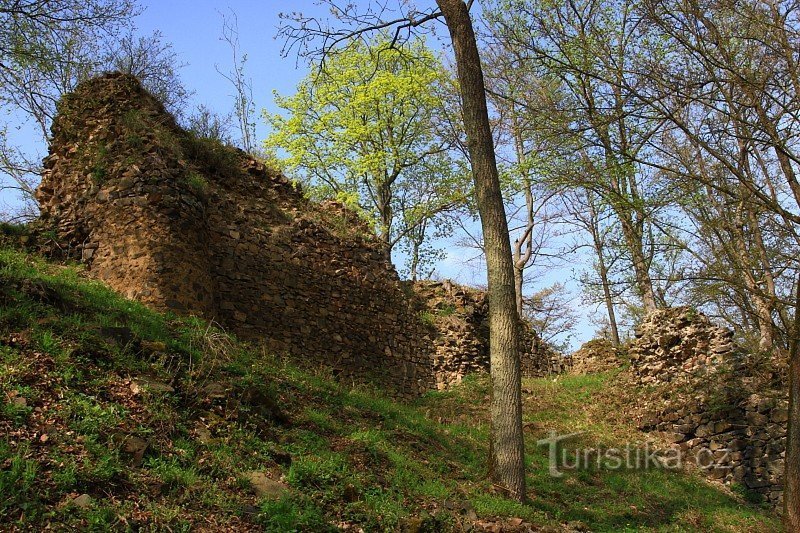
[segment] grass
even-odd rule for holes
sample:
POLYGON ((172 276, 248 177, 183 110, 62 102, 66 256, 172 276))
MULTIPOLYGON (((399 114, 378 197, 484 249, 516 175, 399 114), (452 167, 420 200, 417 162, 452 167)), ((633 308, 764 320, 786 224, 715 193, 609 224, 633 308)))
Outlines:
POLYGON ((209 186, 208 180, 203 176, 199 173, 190 171, 185 179, 187 184, 192 191, 201 196, 205 196, 208 192, 209 186))
POLYGON ((370 531, 459 531, 469 528, 510 527, 520 519, 537 527, 584 529, 595 531, 778 531, 778 520, 767 511, 685 472, 574 470, 557 479, 548 475, 546 449, 535 444, 551 431, 583 433, 573 445, 617 445, 644 440, 625 418, 613 374, 524 382, 529 500, 525 505, 505 499, 486 478, 489 380, 473 376, 453 391, 430 393, 412 404, 393 402, 380 389, 347 387, 332 380, 328 370, 304 370, 235 339, 200 320, 159 314, 117 295, 99 283, 86 280, 78 267, 55 265, 18 251, 0 249, 0 494, 0 530, 67 530, 332 531, 349 528, 370 531), (245 478, 253 470, 287 486, 279 497, 257 497, 245 478), (81 493, 92 497, 87 507, 70 504, 81 493), (144 381, 165 386, 151 389, 137 386, 144 381))

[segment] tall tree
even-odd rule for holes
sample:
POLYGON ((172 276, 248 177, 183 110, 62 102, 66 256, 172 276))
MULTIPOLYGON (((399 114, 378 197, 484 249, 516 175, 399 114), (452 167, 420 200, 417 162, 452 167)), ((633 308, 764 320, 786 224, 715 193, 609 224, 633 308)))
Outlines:
MULTIPOLYGON (((550 114, 563 118, 551 122, 553 139, 573 147, 575 155, 584 158, 586 174, 568 173, 555 177, 569 186, 592 189, 615 213, 634 277, 633 284, 646 313, 665 303, 651 277, 656 249, 650 235, 652 218, 661 203, 646 168, 637 163, 659 125, 636 111, 642 105, 618 89, 617 78, 637 76, 633 65, 636 49, 630 43, 638 34, 630 3, 612 0, 601 2, 586 0, 564 3, 503 0, 495 3, 489 11, 490 27, 496 40, 502 42, 507 52, 508 69, 526 69, 534 80, 543 72, 559 83, 558 100, 551 101, 550 114)), ((530 100, 537 92, 516 90, 517 95, 509 94, 520 105, 536 108, 541 100, 530 100)))
POLYGON ((482 67, 470 15, 471 0, 469 5, 461 0, 437 0, 438 9, 422 12, 407 4, 400 4, 408 10, 399 17, 387 20, 382 9, 359 14, 354 4, 339 5, 329 0, 333 12, 342 21, 355 27, 344 30, 335 29, 317 20, 298 16, 294 20, 296 24, 284 27, 282 31, 292 46, 313 43, 317 52, 325 55, 338 46, 380 29, 394 28, 391 44, 399 42, 403 37, 423 29, 425 24, 440 17, 445 17, 455 55, 462 106, 462 114, 474 184, 476 201, 483 228, 488 277, 490 348, 492 391, 491 409, 492 433, 490 456, 491 477, 515 499, 526 499, 524 457, 524 440, 522 424, 519 317, 517 313, 511 248, 488 113, 482 67), (315 46, 321 38, 322 46, 315 46))
POLYGON ((493 477, 516 499, 526 499, 526 487, 522 422, 519 317, 517 312, 514 284, 514 267, 504 206, 495 156, 494 143, 490 126, 482 67, 468 6, 462 0, 437 0, 448 27, 455 56, 463 110, 464 123, 483 235, 487 263, 490 336, 490 367, 492 382, 491 414, 492 418, 492 443, 491 456, 493 477))

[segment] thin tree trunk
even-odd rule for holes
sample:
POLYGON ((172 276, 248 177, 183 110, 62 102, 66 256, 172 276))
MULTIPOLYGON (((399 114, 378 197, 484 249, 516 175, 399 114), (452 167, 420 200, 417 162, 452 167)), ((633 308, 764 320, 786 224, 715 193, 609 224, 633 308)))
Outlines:
POLYGON ((602 249, 598 249, 598 267, 604 294, 604 299, 608 315, 612 338, 612 343, 615 347, 619 347, 621 343, 616 319, 615 312, 608 279, 607 267, 606 267, 604 258, 602 254, 602 249))
POLYGON ((391 203, 392 193, 390 185, 382 184, 378 186, 377 195, 377 200, 376 205, 380 219, 380 224, 379 239, 381 240, 387 260, 391 261, 391 252, 393 247, 392 242, 392 235, 391 235, 393 219, 393 211, 391 203))
POLYGON ((621 345, 619 334, 614 307, 608 275, 608 271, 603 252, 603 240, 600 234, 599 225, 599 220, 591 192, 587 191, 587 204, 589 212, 589 227, 598 260, 598 274, 600 275, 604 298, 610 325, 613 345, 617 347, 621 345))
MULTIPOLYGON (((532 257, 533 245, 534 211, 534 200, 531 181, 527 169, 522 179, 526 205, 526 225, 522 236, 514 242, 513 256, 517 312, 522 318, 524 300, 523 295, 524 271, 532 257)), ((512 105, 513 133, 516 156, 520 168, 525 168, 526 158, 522 136, 517 120, 516 113, 512 105)))
POLYGON ((649 267, 648 262, 642 250, 643 246, 643 240, 641 235, 634 227, 634 223, 626 217, 628 215, 620 212, 619 217, 624 239, 631 254, 637 287, 641 296, 645 312, 649 313, 657 309, 656 298, 651 277, 649 273, 649 267))
POLYGON ((799 271, 795 289, 796 294, 794 324, 789 355, 789 414, 785 460, 784 505, 784 523, 788 532, 800 532, 800 273, 799 271))
POLYGON ((492 385, 491 413, 492 427, 490 458, 490 472, 495 482, 506 490, 511 497, 524 502, 526 495, 526 488, 522 424, 519 319, 516 309, 514 282, 514 273, 508 229, 501 191, 488 115, 485 88, 481 64, 468 7, 462 0, 436 0, 444 16, 454 48, 468 149, 470 154, 475 191, 483 232, 488 278, 490 345, 490 361, 492 385))
POLYGON ((522 295, 524 278, 523 277, 524 271, 524 267, 522 268, 517 264, 515 264, 514 273, 514 281, 516 300, 516 308, 519 315, 521 318, 523 315, 523 299, 522 295))
POLYGON ((418 278, 418 273, 420 258, 420 249, 422 242, 415 237, 417 236, 412 236, 412 246, 411 255, 410 270, 409 274, 412 281, 416 282, 418 278))

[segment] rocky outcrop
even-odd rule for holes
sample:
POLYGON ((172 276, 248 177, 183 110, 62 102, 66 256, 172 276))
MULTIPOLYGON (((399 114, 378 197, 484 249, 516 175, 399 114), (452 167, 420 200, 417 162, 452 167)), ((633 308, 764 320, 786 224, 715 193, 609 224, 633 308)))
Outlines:
POLYGON ((715 325, 706 315, 685 307, 659 310, 650 314, 637 329, 636 337, 629 345, 632 379, 648 386, 651 392, 640 396, 636 402, 644 413, 640 429, 659 433, 677 448, 685 462, 694 463, 714 479, 727 484, 738 484, 775 506, 781 505, 785 454, 788 405, 786 390, 771 381, 773 374, 756 364, 757 355, 748 355, 735 344, 731 330, 715 325))
MULTIPOLYGON (((337 203, 311 203, 289 179, 238 150, 187 134, 133 76, 110 74, 85 82, 60 102, 38 195, 43 225, 54 228, 68 254, 85 262, 88 273, 121 293, 159 309, 209 318, 241 337, 264 343, 272 352, 289 354, 304 362, 329 364, 341 376, 354 379, 374 378, 402 396, 411 397, 488 366, 484 299, 463 288, 450 293, 458 318, 451 321, 425 320, 424 312, 444 314, 438 303, 425 302, 428 292, 415 293, 411 284, 401 281, 369 228, 357 215, 337 203)), ((525 360, 530 372, 551 363, 537 361, 532 350, 525 360)))

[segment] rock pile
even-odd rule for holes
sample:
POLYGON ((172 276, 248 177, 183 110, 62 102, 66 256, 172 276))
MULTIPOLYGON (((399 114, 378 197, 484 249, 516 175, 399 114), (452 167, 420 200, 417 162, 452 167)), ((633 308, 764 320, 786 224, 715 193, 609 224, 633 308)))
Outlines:
POLYGON ((603 339, 594 339, 585 343, 575 352, 569 357, 570 367, 570 373, 575 374, 589 374, 606 372, 615 369, 620 368, 622 361, 617 350, 609 340, 603 339))
MULTIPOLYGON (((437 388, 443 389, 454 383, 458 383, 467 374, 489 370, 488 300, 485 292, 455 284, 448 280, 443 282, 424 281, 414 284, 414 290, 427 305, 422 314, 423 319, 435 326, 436 334, 433 340, 433 362, 437 388)), ((520 350, 521 364, 524 376, 532 377, 561 372, 563 358, 540 340, 528 324, 523 323, 523 345, 520 350)))
POLYGON ((642 323, 637 327, 635 339, 630 343, 628 350, 634 372, 641 382, 649 384, 670 382, 697 375, 711 370, 721 362, 738 356, 731 330, 715 325, 707 316, 688 307, 677 307, 657 310, 648 315, 642 323))
POLYGON ((679 449, 685 461, 695 463, 712 478, 726 484, 738 484, 755 493, 774 506, 781 505, 788 412, 786 389, 753 385, 758 381, 748 374, 748 356, 735 345, 731 331, 715 325, 704 315, 685 307, 659 310, 649 315, 638 329, 636 338, 630 343, 631 371, 635 380, 653 387, 650 398, 641 397, 637 403, 647 412, 640 426, 642 430, 658 432, 679 449))

